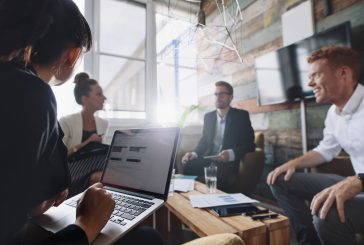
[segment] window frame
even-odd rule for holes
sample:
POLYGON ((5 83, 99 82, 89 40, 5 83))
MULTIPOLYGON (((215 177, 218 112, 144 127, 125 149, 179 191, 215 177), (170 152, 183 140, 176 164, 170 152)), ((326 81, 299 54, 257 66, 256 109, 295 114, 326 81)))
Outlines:
POLYGON ((114 120, 122 119, 123 123, 130 124, 145 122, 156 122, 157 91, 157 75, 156 68, 157 64, 156 51, 156 37, 155 14, 153 0, 116 0, 123 2, 135 2, 146 6, 146 41, 145 59, 141 58, 130 57, 118 54, 116 55, 108 53, 100 52, 100 2, 103 0, 85 0, 85 16, 90 26, 93 36, 93 49, 85 55, 84 62, 84 70, 89 73, 99 81, 100 75, 99 65, 100 55, 106 55, 112 57, 124 58, 134 60, 145 61, 145 119, 127 118, 120 116, 115 116, 109 117, 106 113, 102 113, 107 119, 114 120))

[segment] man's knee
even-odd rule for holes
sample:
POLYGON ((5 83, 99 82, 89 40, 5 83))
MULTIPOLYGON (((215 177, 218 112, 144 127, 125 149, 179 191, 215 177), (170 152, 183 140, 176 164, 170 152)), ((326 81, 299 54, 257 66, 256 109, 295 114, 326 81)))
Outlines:
MULTIPOLYGON (((330 244, 330 241, 335 241, 335 237, 340 233, 343 232, 343 229, 346 230, 344 227, 346 223, 341 223, 340 219, 339 218, 338 213, 335 207, 331 207, 325 218, 326 219, 321 219, 320 216, 321 210, 315 215, 313 215, 313 224, 318 235, 321 240, 321 241, 325 241, 325 244, 330 244)), ((353 235, 354 237, 354 232, 353 235)))
POLYGON ((278 176, 274 184, 269 186, 273 194, 275 195, 282 192, 286 189, 287 181, 284 180, 284 175, 279 175, 281 176, 278 176))
POLYGON ((320 238, 321 236, 326 234, 329 226, 327 221, 319 217, 319 214, 315 214, 317 215, 313 215, 313 224, 316 231, 319 236, 320 238))

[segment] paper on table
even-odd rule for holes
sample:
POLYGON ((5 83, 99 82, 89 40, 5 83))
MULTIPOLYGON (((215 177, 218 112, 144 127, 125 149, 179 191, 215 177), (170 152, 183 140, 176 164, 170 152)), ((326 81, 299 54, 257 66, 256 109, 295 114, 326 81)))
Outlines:
POLYGON ((189 195, 189 198, 193 207, 203 208, 217 206, 228 205, 246 203, 251 203, 258 202, 257 200, 253 199, 250 198, 240 193, 235 193, 237 194, 211 194, 193 195, 189 195))
POLYGON ((192 179, 174 179, 174 190, 177 191, 186 192, 193 191, 194 189, 194 185, 195 181, 192 179))
POLYGON ((197 177, 198 176, 192 175, 188 175, 176 174, 175 177, 175 179, 196 179, 197 177))

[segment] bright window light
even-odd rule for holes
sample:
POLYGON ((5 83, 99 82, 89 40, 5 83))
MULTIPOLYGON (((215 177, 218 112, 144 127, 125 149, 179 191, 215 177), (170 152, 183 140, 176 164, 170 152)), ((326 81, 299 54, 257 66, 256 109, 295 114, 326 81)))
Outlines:
MULTIPOLYGON (((191 35, 187 35, 193 28, 190 23, 170 18, 156 13, 157 39, 157 73, 158 93, 157 118, 159 123, 176 123, 185 110, 192 105, 198 104, 197 95, 197 80, 196 45, 194 41, 187 38, 191 35)), ((189 117, 189 121, 196 122, 198 118, 196 113, 189 117)))

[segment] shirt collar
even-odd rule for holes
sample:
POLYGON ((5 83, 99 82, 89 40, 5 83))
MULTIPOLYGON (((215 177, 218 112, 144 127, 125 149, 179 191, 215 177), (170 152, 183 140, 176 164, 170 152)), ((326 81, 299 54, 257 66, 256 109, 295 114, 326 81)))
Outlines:
POLYGON ((223 117, 220 116, 216 110, 217 121, 220 123, 222 121, 226 120, 227 115, 228 113, 223 117))
POLYGON ((364 86, 360 84, 358 84, 352 95, 348 101, 345 105, 341 112, 340 112, 337 110, 336 109, 337 114, 344 116, 353 114, 358 108, 363 99, 364 95, 364 86))
POLYGON ((227 116, 231 110, 231 107, 229 107, 229 109, 225 116, 223 117, 220 116, 218 112, 218 110, 216 110, 216 114, 218 122, 222 121, 220 120, 224 120, 228 117, 227 116))

